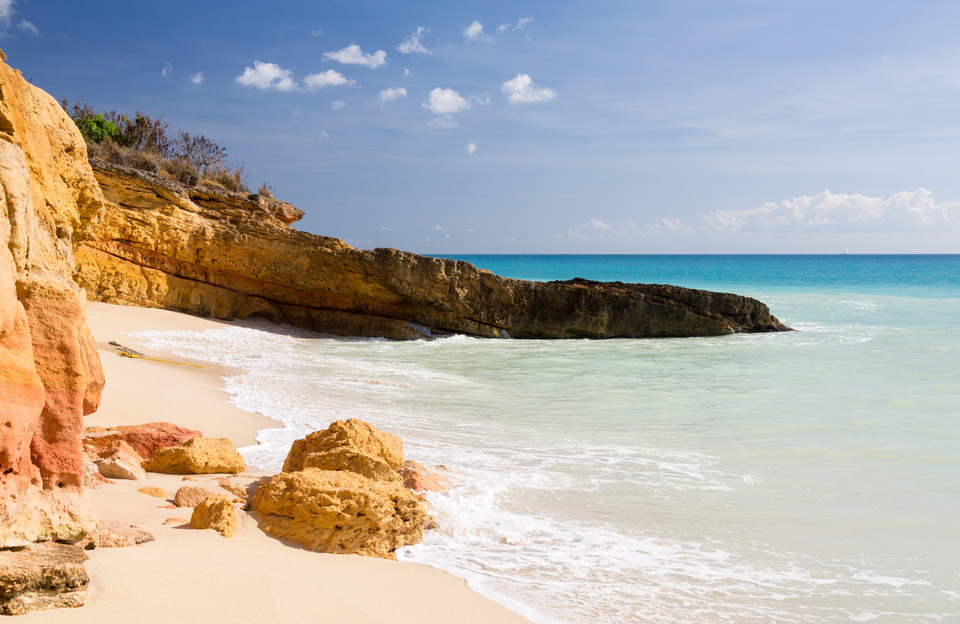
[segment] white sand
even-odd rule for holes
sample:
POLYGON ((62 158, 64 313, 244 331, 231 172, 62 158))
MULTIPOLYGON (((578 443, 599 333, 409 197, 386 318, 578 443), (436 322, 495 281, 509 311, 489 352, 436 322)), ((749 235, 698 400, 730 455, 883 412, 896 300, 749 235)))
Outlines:
MULTIPOLYGON (((318 554, 282 543, 260 532, 253 517, 241 511, 239 533, 230 540, 211 530, 194 530, 179 522, 163 525, 167 518, 189 519, 192 509, 162 509, 171 502, 136 492, 145 485, 162 486, 170 497, 182 483, 181 476, 151 474, 148 482, 119 480, 90 493, 98 519, 130 521, 150 531, 157 541, 134 547, 90 550, 87 568, 91 578, 90 596, 85 607, 40 612, 22 616, 23 621, 92 624, 127 621, 140 623, 203 622, 446 623, 519 623, 527 620, 468 590, 464 581, 438 570, 416 564, 351 556, 318 554)), ((207 437, 229 437, 239 446, 252 444, 256 430, 276 426, 275 421, 239 410, 227 403, 220 378, 226 371, 118 357, 108 341, 119 342, 151 356, 184 362, 183 358, 147 353, 123 332, 139 329, 172 329, 195 330, 225 326, 222 322, 165 311, 92 303, 88 306, 89 322, 98 343, 107 380, 101 407, 85 424, 104 426, 164 421, 202 430, 207 437)), ((193 477, 202 482, 213 477, 202 475, 193 477)))

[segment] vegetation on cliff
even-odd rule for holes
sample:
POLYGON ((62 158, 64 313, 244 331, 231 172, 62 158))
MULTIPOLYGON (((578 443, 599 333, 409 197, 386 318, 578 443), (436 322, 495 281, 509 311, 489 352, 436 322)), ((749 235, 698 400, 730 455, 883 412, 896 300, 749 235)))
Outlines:
POLYGON ((191 134, 180 129, 173 133, 161 117, 153 118, 139 110, 134 114, 123 114, 113 111, 98 113, 87 103, 80 101, 71 106, 67 100, 62 100, 61 105, 78 127, 86 142, 89 157, 157 174, 190 187, 199 185, 220 187, 230 191, 248 193, 242 166, 228 167, 228 153, 222 145, 202 135, 191 134))

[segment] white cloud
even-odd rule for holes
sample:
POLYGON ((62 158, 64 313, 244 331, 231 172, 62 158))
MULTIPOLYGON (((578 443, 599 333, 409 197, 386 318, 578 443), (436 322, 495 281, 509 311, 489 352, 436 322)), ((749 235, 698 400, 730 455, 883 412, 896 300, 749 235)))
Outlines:
POLYGON ((296 89, 297 85, 291 76, 292 72, 273 63, 263 63, 255 61, 254 68, 246 67, 242 75, 234 80, 239 84, 250 87, 254 87, 262 90, 271 89, 282 91, 290 91, 296 89))
POLYGON ((502 92, 508 95, 508 101, 511 103, 527 103, 542 102, 550 100, 556 97, 556 93, 551 89, 546 87, 536 87, 528 74, 519 73, 516 77, 503 83, 502 88, 502 92))
POLYGON ((346 107, 346 102, 342 100, 336 100, 331 103, 331 109, 335 111, 340 110, 346 107))
POLYGON ((516 24, 504 23, 500 24, 497 29, 497 34, 502 34, 509 29, 515 32, 524 30, 527 24, 533 21, 533 18, 529 17, 524 17, 517 20, 516 24))
POLYGON ((405 77, 409 77, 411 72, 410 71, 409 69, 405 68, 404 71, 404 75, 405 77))
POLYGON ((323 29, 319 28, 318 28, 311 30, 311 36, 315 37, 319 37, 323 35, 323 29))
POLYGON ((364 54, 359 45, 352 44, 335 52, 328 52, 323 55, 323 59, 328 60, 333 60, 345 64, 356 64, 366 66, 374 69, 385 64, 387 55, 385 51, 379 50, 371 54, 364 54))
POLYGON ((39 35, 39 31, 37 27, 32 23, 26 20, 22 20, 18 25, 19 29, 29 32, 35 36, 39 35))
POLYGON ((889 232, 912 231, 951 231, 960 229, 960 202, 937 204, 927 189, 899 192, 886 199, 855 194, 823 192, 813 196, 803 196, 778 202, 769 202, 755 209, 714 211, 705 216, 708 226, 716 230, 752 232, 889 232))
POLYGON ((172 72, 173 70, 173 66, 169 62, 164 65, 164 66, 161 71, 161 76, 165 77, 169 76, 172 72))
POLYGON ((596 218, 591 218, 588 223, 571 226, 566 236, 571 239, 584 240, 633 241, 644 239, 658 238, 668 235, 682 235, 687 232, 686 226, 678 219, 663 217, 655 222, 643 225, 637 225, 634 221, 628 220, 618 225, 608 223, 596 218))
POLYGON ((14 0, 0 0, 0 24, 6 26, 10 26, 11 19, 15 12, 14 6, 14 0))
POLYGON ((193 84, 197 85, 201 84, 204 80, 204 72, 199 72, 190 76, 190 80, 193 84))
POLYGON ((609 231, 614 227, 610 224, 595 218, 590 218, 590 225, 594 230, 601 231, 609 231))
POLYGON ((403 54, 419 53, 426 54, 431 54, 431 51, 425 48, 421 41, 422 36, 430 31, 422 26, 417 28, 416 32, 410 35, 410 37, 404 40, 398 45, 396 49, 403 54))
POLYGON ((463 35, 467 42, 488 41, 492 41, 492 38, 484 33, 482 23, 476 20, 475 20, 463 31, 463 35))
POLYGON ((382 106, 388 102, 407 97, 407 93, 406 88, 400 87, 398 88, 390 88, 380 91, 378 98, 382 106))
POLYGON ((475 142, 470 142, 466 147, 466 152, 471 155, 475 154, 478 148, 475 142))
POLYGON ((429 95, 429 101, 422 104, 424 108, 426 108, 435 114, 446 115, 458 113, 470 108, 470 102, 451 89, 434 88, 429 95))
POLYGON ((326 71, 305 76, 303 81, 306 89, 311 90, 323 88, 329 86, 338 86, 355 84, 354 80, 348 79, 343 75, 336 71, 331 69, 326 71))

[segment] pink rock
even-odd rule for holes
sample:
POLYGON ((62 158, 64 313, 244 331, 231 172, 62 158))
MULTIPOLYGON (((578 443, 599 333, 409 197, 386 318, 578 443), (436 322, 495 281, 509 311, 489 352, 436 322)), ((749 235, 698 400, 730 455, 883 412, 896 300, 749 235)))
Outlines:
POLYGON ((400 473, 405 488, 413 490, 419 493, 446 491, 450 487, 445 478, 441 475, 437 473, 426 473, 405 467, 400 473))
POLYGON ((93 538, 93 542, 96 548, 126 547, 153 541, 153 535, 141 528, 129 523, 118 521, 100 521, 98 529, 93 538))
POLYGON ((126 442, 143 459, 149 458, 157 449, 178 445, 194 437, 202 436, 202 431, 187 429, 167 422, 156 422, 138 425, 113 427, 105 429, 99 429, 98 432, 108 432, 104 435, 97 435, 85 437, 83 441, 85 445, 95 448, 111 448, 120 441, 126 442))

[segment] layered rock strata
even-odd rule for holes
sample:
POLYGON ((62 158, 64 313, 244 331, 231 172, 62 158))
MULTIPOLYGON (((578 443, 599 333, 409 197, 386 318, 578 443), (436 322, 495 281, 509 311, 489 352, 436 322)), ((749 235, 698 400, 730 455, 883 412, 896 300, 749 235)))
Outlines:
POLYGON ((91 163, 107 202, 106 218, 94 226, 78 250, 77 280, 93 300, 176 310, 227 319, 261 315, 273 321, 341 335, 414 339, 457 332, 482 337, 558 338, 668 337, 785 330, 764 304, 746 297, 659 285, 603 284, 582 280, 542 283, 503 278, 461 261, 436 259, 391 249, 358 250, 337 239, 309 234, 286 227, 291 216, 257 198, 200 188, 189 189, 154 175, 100 162, 91 163))
POLYGON ((90 579, 83 565, 88 556, 77 546, 55 543, 46 543, 0 551, 0 615, 20 615, 35 611, 54 608, 69 608, 82 606, 86 599, 90 579))
POLYGON ((77 541, 96 528, 83 488, 84 474, 80 440, 83 416, 97 409, 104 380, 94 341, 86 324, 84 295, 72 278, 74 271, 73 245, 94 229, 103 209, 102 193, 87 162, 86 146, 75 125, 52 97, 26 82, 19 72, 0 62, 0 431, 0 548, 44 540, 77 541))

